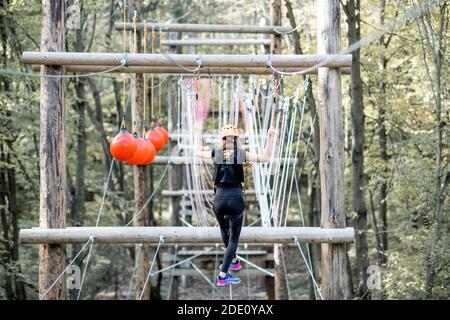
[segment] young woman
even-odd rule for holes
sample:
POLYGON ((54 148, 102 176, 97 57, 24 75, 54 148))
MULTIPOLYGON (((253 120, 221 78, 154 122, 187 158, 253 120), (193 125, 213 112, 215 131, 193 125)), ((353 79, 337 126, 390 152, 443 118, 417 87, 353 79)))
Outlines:
MULTIPOLYGON (((216 282, 217 286, 222 286, 240 283, 240 278, 233 276, 229 271, 241 270, 240 262, 236 255, 240 234, 244 216, 244 205, 242 184, 244 180, 243 166, 259 162, 269 162, 272 152, 272 148, 274 144, 276 131, 273 129, 269 129, 265 150, 260 154, 256 154, 247 152, 241 148, 238 129, 232 124, 224 126, 221 130, 220 135, 221 142, 218 147, 210 151, 197 151, 196 156, 204 159, 213 160, 215 168, 213 179, 215 194, 213 206, 213 210, 220 226, 221 235, 226 249, 216 282)), ((197 131, 196 150, 202 150, 200 135, 197 131)))

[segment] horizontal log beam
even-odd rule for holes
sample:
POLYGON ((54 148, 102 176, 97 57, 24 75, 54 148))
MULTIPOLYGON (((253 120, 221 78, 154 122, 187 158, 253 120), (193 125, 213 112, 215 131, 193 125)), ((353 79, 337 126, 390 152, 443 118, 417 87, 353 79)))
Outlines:
MULTIPOLYGON (((202 276, 198 271, 191 267, 189 268, 183 268, 177 267, 177 268, 173 270, 173 276, 202 276)), ((247 268, 249 269, 244 272, 245 276, 255 277, 258 276, 264 276, 268 274, 258 269, 252 268, 247 268)), ((214 270, 209 270, 201 269, 201 272, 204 274, 210 275, 214 274, 214 270)), ((266 271, 273 274, 275 269, 271 268, 265 268, 266 271)), ((170 269, 166 271, 166 272, 172 275, 172 269, 170 269)))
MULTIPOLYGON (((20 230, 19 238, 22 244, 51 244, 74 243, 85 243, 89 240, 91 236, 95 237, 95 243, 111 243, 115 244, 138 243, 156 243, 160 241, 160 236, 164 236, 165 243, 194 243, 199 242, 206 243, 219 243, 222 241, 219 228, 215 227, 73 227, 62 229, 45 229, 41 228, 25 229, 20 230)), ((240 238, 241 243, 292 243, 295 235, 301 243, 349 243, 353 242, 354 236, 354 228, 328 229, 324 229, 317 227, 243 227, 240 238)))
MULTIPOLYGON (((279 26, 264 26, 242 25, 209 24, 172 24, 150 23, 146 23, 148 29, 157 31, 161 30, 163 32, 181 32, 204 33, 240 33, 263 34, 277 34, 277 31, 283 33, 290 31, 291 28, 279 26)), ((124 22, 115 22, 115 30, 123 31, 124 27, 124 22)), ((132 23, 125 23, 125 30, 131 31, 134 27, 132 23)), ((136 30, 141 31, 144 29, 144 23, 136 23, 136 30)))
POLYGON ((79 65, 112 66, 110 67, 121 66, 126 60, 127 66, 166 67, 177 67, 194 68, 200 65, 203 67, 230 67, 235 68, 239 67, 262 68, 267 68, 269 63, 275 68, 306 68, 316 66, 335 68, 346 67, 351 67, 352 58, 351 54, 320 55, 248 55, 214 54, 199 55, 193 54, 140 54, 106 53, 70 52, 35 52, 25 51, 22 55, 23 64, 53 65, 79 65))
MULTIPOLYGON (((235 74, 248 75, 254 74, 269 75, 273 74, 273 70, 267 67, 254 68, 244 67, 237 68, 227 67, 202 67, 199 71, 200 74, 210 74, 233 75, 235 74)), ((145 73, 166 74, 190 74, 193 73, 179 67, 155 67, 136 66, 132 67, 125 67, 112 70, 111 73, 134 73, 141 74, 145 73)), ((98 66, 76 65, 68 65, 64 68, 67 73, 71 72, 78 73, 93 73, 106 72, 113 68, 109 66, 98 66)), ((307 70, 306 68, 277 68, 278 71, 283 72, 297 72, 307 70)), ((346 75, 351 75, 351 68, 347 67, 341 67, 341 74, 346 75)), ((41 65, 33 65, 32 70, 40 73, 41 65)), ((308 70, 307 74, 313 75, 317 75, 318 69, 308 70)))
POLYGON ((190 39, 172 40, 162 40, 161 43, 164 46, 225 46, 246 45, 263 45, 267 46, 271 44, 271 39, 219 39, 197 38, 188 38, 190 39))
MULTIPOLYGON (((193 162, 192 158, 188 157, 178 156, 156 156, 152 163, 154 165, 176 164, 189 164, 193 163, 193 162)), ((274 165, 277 161, 280 161, 282 166, 286 163, 292 164, 296 162, 296 163, 300 162, 295 158, 274 158, 270 161, 274 161, 274 165)), ((213 160, 207 160, 198 158, 195 161, 196 164, 213 164, 213 160)))
MULTIPOLYGON (((195 194, 213 195, 215 191, 211 190, 162 190, 161 193, 162 196, 167 197, 183 196, 183 195, 187 196, 195 194)), ((244 195, 254 195, 256 194, 255 190, 245 190, 244 195)))

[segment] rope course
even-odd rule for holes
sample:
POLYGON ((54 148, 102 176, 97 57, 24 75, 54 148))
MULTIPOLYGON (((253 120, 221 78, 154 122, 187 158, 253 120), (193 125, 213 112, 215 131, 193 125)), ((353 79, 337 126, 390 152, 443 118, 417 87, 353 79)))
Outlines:
MULTIPOLYGON (((178 116, 175 127, 179 133, 176 142, 179 153, 187 159, 184 163, 184 177, 187 190, 193 191, 186 196, 192 207, 192 221, 187 221, 183 216, 179 219, 190 228, 215 226, 213 209, 214 195, 203 191, 213 189, 211 163, 201 160, 195 155, 199 152, 210 151, 221 143, 220 139, 211 138, 206 142, 206 132, 218 137, 217 130, 226 124, 232 123, 244 132, 242 148, 253 154, 262 154, 268 147, 267 133, 273 128, 278 133, 270 161, 263 163, 246 163, 246 191, 253 188, 259 213, 248 226, 259 224, 263 227, 287 227, 294 184, 301 224, 305 226, 299 182, 301 177, 316 121, 315 117, 309 124, 304 122, 307 112, 306 101, 310 88, 311 79, 307 76, 303 82, 298 81, 293 89, 286 84, 290 76, 306 75, 330 64, 339 63, 343 55, 347 55, 378 38, 383 34, 399 28, 427 11, 430 6, 420 6, 395 19, 381 30, 377 30, 335 55, 331 55, 295 71, 285 71, 284 67, 276 64, 276 56, 269 54, 262 58, 270 75, 258 77, 254 74, 244 78, 242 74, 234 75, 211 75, 208 56, 195 55, 195 61, 181 62, 172 55, 163 52, 162 46, 164 26, 151 27, 151 53, 155 59, 163 57, 168 65, 182 72, 177 82, 177 102, 178 116), (200 77, 206 69, 209 77, 200 77), (157 49, 155 43, 155 37, 159 42, 157 49), (287 94, 293 91, 292 97, 287 94), (205 141, 208 147, 202 146, 205 141), (201 141, 200 147, 196 141, 201 141)), ((120 61, 111 66, 105 64, 106 70, 81 74, 50 74, 22 72, 6 69, 0 69, 0 75, 62 79, 109 76, 130 66, 131 53, 127 52, 127 41, 129 51, 137 54, 137 26, 138 12, 134 11, 131 24, 127 18, 127 2, 120 2, 123 12, 123 52, 120 61)), ((161 234, 138 299, 143 299, 147 287, 153 276, 171 270, 167 298, 171 297, 176 267, 188 262, 205 281, 212 287, 211 296, 218 294, 223 298, 227 298, 192 260, 208 253, 213 247, 204 248, 201 252, 179 261, 178 243, 173 253, 173 261, 169 266, 153 271, 154 264, 165 242, 165 235, 161 234)), ((155 85, 155 71, 150 71, 150 85, 147 84, 147 74, 143 71, 143 117, 145 125, 147 90, 151 91, 149 123, 151 129, 162 122, 162 86, 171 76, 162 77, 158 71, 155 85), (155 113, 155 99, 158 107, 155 113)), ((81 297, 96 237, 92 234, 62 272, 43 294, 42 299, 57 285, 63 276, 88 247, 88 251, 76 300, 81 297)), ((305 254, 298 239, 295 235, 292 242, 298 249, 313 284, 316 299, 324 299, 315 275, 308 246, 305 254)), ((125 128, 126 115, 129 111, 130 97, 136 98, 137 91, 131 80, 127 91, 127 79, 138 80, 134 75, 122 76, 123 92, 123 103, 126 107, 121 120, 121 129, 125 128)), ((158 182, 141 207, 123 227, 128 227, 142 214, 161 187, 171 163, 169 161, 162 171, 158 182)), ((252 299, 249 268, 254 268, 273 278, 275 274, 248 259, 248 243, 244 243, 245 258, 238 254, 238 258, 246 263, 247 287, 247 298, 252 299)), ((106 178, 94 227, 99 227, 114 167, 118 162, 113 157, 106 178)), ((289 299, 292 299, 283 247, 280 245, 282 263, 289 299)), ((283 31, 275 27, 269 32, 280 35, 287 35, 299 29, 299 25, 292 29, 283 31)), ((137 270, 135 265, 129 283, 127 300, 130 296, 137 270)), ((216 251, 213 278, 217 276, 219 244, 215 244, 216 251)), ((144 20, 144 53, 147 54, 147 22, 144 20)), ((233 300, 233 292, 230 284, 228 299, 233 300)), ((61 62, 54 65, 66 65, 61 62)), ((252 55, 251 62, 256 59, 252 55)))

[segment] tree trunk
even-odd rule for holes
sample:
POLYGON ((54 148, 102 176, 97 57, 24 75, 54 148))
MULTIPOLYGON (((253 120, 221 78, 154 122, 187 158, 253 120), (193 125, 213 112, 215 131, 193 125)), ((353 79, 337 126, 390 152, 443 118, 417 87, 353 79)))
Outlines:
MULTIPOLYGON (((359 49, 352 52, 352 60, 351 95, 352 142, 352 202, 353 218, 355 222, 356 260, 359 284, 358 285, 357 294, 360 298, 369 299, 370 297, 367 286, 367 270, 369 263, 367 237, 367 211, 364 199, 364 130, 365 120, 363 98, 363 92, 360 67, 360 51, 359 49)), ((344 8, 347 18, 348 31, 347 36, 350 46, 361 39, 360 28, 360 0, 346 0, 344 8)))
MULTIPOLYGON (((388 61, 384 54, 382 49, 379 60, 379 65, 382 75, 379 85, 380 91, 380 102, 378 105, 378 117, 377 121, 380 153, 380 160, 382 164, 382 176, 379 193, 379 215, 378 220, 380 224, 378 228, 380 235, 381 252, 379 252, 379 260, 381 265, 387 262, 386 250, 388 249, 387 217, 388 173, 388 164, 389 158, 387 152, 387 133, 385 123, 386 84, 385 84, 383 75, 386 69, 388 61)), ((380 25, 383 26, 384 24, 385 0, 380 0, 380 25)), ((379 40, 379 44, 386 50, 387 46, 384 35, 382 35, 379 40)))
MULTIPOLYGON (((445 197, 445 188, 448 181, 443 182, 444 171, 442 167, 442 158, 444 145, 443 140, 443 134, 445 126, 445 120, 442 120, 442 97, 444 93, 442 85, 442 61, 444 53, 444 38, 447 33, 448 22, 447 18, 447 2, 440 3, 439 29, 436 28, 435 40, 437 38, 437 44, 435 43, 433 48, 428 48, 432 50, 435 70, 434 88, 435 110, 437 138, 436 153, 435 176, 435 193, 434 197, 435 202, 434 215, 434 229, 431 246, 427 256, 427 266, 425 278, 425 289, 428 298, 432 298, 434 282, 436 275, 436 257, 437 245, 441 237, 441 232, 443 220, 443 208, 445 197)), ((430 25, 429 30, 433 30, 430 25)), ((431 43, 430 39, 427 43, 431 43)))
MULTIPOLYGON (((134 187, 134 198, 135 206, 134 226, 148 226, 150 214, 148 207, 143 208, 147 197, 148 193, 148 177, 147 166, 133 165, 134 187), (138 213, 143 207, 142 212, 138 213)), ((150 246, 147 244, 140 244, 135 246, 136 282, 135 289, 136 299, 149 300, 151 295, 151 286, 148 282, 144 289, 144 285, 150 268, 150 246)), ((134 74, 132 105, 132 117, 134 130, 138 136, 142 136, 144 125, 142 117, 143 113, 143 74, 134 74)), ((141 52, 141 34, 137 31, 134 52, 141 52)), ((135 0, 130 7, 140 13, 141 4, 141 0, 135 0)))
MULTIPOLYGON (((4 281, 3 285, 5 289, 7 300, 14 300, 15 296, 13 291, 12 278, 7 272, 11 265, 11 250, 10 243, 9 226, 9 222, 7 216, 8 207, 7 202, 8 197, 7 196, 8 191, 7 186, 7 178, 5 173, 2 169, 0 172, 0 187, 1 185, 0 194, 0 221, 2 228, 2 245, 1 247, 4 251, 0 257, 2 262, 1 263, 5 270, 4 281)), ((7 159, 6 160, 5 148, 4 144, 0 144, 0 153, 1 157, 0 160, 2 163, 6 163, 7 159)))
MULTIPOLYGON (((340 69, 319 68, 318 73, 319 89, 320 151, 321 207, 321 228, 345 228, 344 200, 344 137, 342 123, 342 102, 340 69)), ((322 264, 322 285, 321 290, 325 299, 347 299, 349 295, 347 288, 346 244, 322 244, 321 250, 322 264)), ((333 54, 340 52, 340 5, 338 0, 317 0, 317 14, 318 54, 333 54)))
MULTIPOLYGON (((64 78, 51 78, 41 77, 40 133, 40 228, 64 228, 66 216, 66 162, 65 119, 64 78)), ((57 281, 53 288, 46 292, 64 270, 66 253, 64 244, 45 244, 40 246, 39 285, 39 293, 40 299, 65 299, 65 278, 63 277, 57 281)), ((42 0, 41 52, 54 51, 65 51, 64 31, 65 6, 63 2, 58 0, 42 0)), ((41 74, 58 75, 64 74, 64 69, 59 66, 41 66, 41 74)))
MULTIPOLYGON (((13 166, 7 170, 8 184, 9 211, 11 218, 10 223, 12 227, 12 237, 11 260, 17 269, 16 273, 21 274, 21 266, 19 260, 19 244, 20 246, 19 238, 18 215, 17 201, 16 192, 16 179, 15 170, 13 166)), ((26 300, 26 295, 24 283, 17 274, 14 279, 15 287, 15 291, 16 299, 21 300, 26 300)), ((10 154, 7 157, 7 162, 12 164, 10 160, 10 154)))

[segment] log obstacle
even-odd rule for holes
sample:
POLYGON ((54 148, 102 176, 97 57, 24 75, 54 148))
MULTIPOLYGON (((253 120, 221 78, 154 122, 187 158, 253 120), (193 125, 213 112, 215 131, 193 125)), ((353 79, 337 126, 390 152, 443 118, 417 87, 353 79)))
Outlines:
MULTIPOLYGON (((153 164, 157 165, 172 164, 192 164, 192 158, 184 156, 156 156, 152 163, 153 164)), ((272 162, 281 161, 281 165, 284 165, 284 163, 294 164, 295 163, 299 164, 299 160, 295 158, 275 158, 271 160, 272 162)), ((198 164, 213 164, 213 160, 209 160, 198 158, 197 157, 195 163, 198 164)))
POLYGON ((270 39, 221 39, 199 38, 188 38, 190 39, 172 40, 162 40, 161 43, 164 46, 225 46, 246 45, 263 45, 268 46, 272 43, 270 39))
MULTIPOLYGON (((181 32, 204 33, 238 33, 261 34, 276 34, 290 31, 290 27, 274 26, 263 26, 241 25, 210 24, 173 24, 151 23, 145 23, 148 30, 152 30, 166 32, 181 32)), ((115 29, 119 31, 124 31, 124 22, 117 22, 115 25, 115 29)), ((129 31, 133 30, 134 26, 133 23, 126 22, 125 25, 125 30, 129 31)), ((136 30, 141 32, 144 28, 144 23, 136 23, 136 30)))
MULTIPOLYGON (((212 190, 162 190, 161 192, 161 196, 165 197, 186 196, 196 194, 210 195, 214 195, 214 191, 212 190)), ((255 190, 245 190, 244 195, 254 195, 256 194, 255 190)))
MULTIPOLYGON (((219 228, 215 227, 69 227, 64 229, 56 229, 40 228, 24 229, 20 230, 19 238, 22 244, 51 244, 86 243, 92 236, 95 237, 95 243, 130 244, 147 243, 158 243, 160 240, 160 236, 164 236, 164 243, 221 243, 221 237, 219 228)), ((295 235, 300 242, 305 243, 352 243, 354 240, 354 228, 333 228, 325 229, 317 227, 243 227, 240 239, 241 243, 292 243, 295 235)))
MULTIPOLYGON (((203 67, 197 72, 200 74, 213 74, 232 75, 236 74, 245 75, 249 75, 253 74, 258 75, 272 75, 274 71, 267 67, 263 68, 263 67, 254 68, 244 67, 237 68, 227 67, 203 67)), ((115 69, 109 72, 112 73, 138 73, 136 74, 144 73, 167 74, 185 74, 192 73, 178 67, 156 67, 134 66, 130 67, 124 67, 115 69)), ((106 72, 112 68, 108 66, 98 66, 76 65, 68 65, 64 68, 66 72, 85 73, 91 73, 106 72)), ((308 70, 305 68, 278 68, 276 69, 282 72, 297 72, 307 70, 307 74, 317 75, 318 71, 317 69, 313 70, 308 70)), ((351 68, 347 67, 341 67, 341 73, 345 75, 351 75, 351 68)), ((40 71, 41 65, 33 65, 32 67, 33 71, 38 72, 40 71)))
POLYGON ((191 68, 200 66, 205 67, 234 67, 267 68, 270 63, 275 68, 305 68, 317 66, 332 68, 351 67, 352 57, 350 54, 297 55, 246 55, 212 54, 201 55, 191 54, 148 54, 100 53, 66 52, 35 52, 25 51, 22 55, 22 63, 27 64, 50 65, 78 65, 109 66, 113 67, 123 65, 125 61, 127 66, 164 67, 184 67, 191 68))

